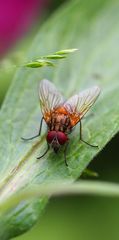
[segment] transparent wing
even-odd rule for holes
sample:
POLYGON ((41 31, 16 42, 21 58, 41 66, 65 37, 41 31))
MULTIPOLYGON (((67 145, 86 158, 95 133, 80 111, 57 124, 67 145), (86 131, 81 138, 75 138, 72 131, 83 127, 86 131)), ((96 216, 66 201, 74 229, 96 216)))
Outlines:
POLYGON ((97 86, 95 86, 93 87, 83 91, 80 93, 71 97, 68 101, 65 102, 64 106, 69 113, 72 114, 76 115, 78 118, 78 115, 80 120, 86 113, 92 105, 93 105, 100 93, 100 88, 97 86))
POLYGON ((51 111, 56 108, 62 104, 63 104, 64 101, 62 96, 58 91, 54 85, 54 84, 49 81, 45 79, 44 79, 40 82, 39 89, 39 94, 41 110, 43 115, 46 113, 50 112, 51 111))

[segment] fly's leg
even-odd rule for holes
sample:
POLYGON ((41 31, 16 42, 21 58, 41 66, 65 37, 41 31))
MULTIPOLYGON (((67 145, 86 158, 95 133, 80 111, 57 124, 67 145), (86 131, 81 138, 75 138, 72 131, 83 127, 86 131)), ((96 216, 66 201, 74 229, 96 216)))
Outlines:
POLYGON ((45 152, 39 157, 36 158, 39 159, 45 156, 49 150, 50 148, 49 144, 45 152))
POLYGON ((82 134, 82 124, 80 119, 80 141, 82 141, 83 142, 89 146, 94 147, 99 147, 97 145, 93 145, 89 143, 84 140, 83 141, 82 134))
POLYGON ((40 123, 40 126, 38 134, 32 137, 28 138, 23 138, 23 137, 20 139, 27 141, 27 140, 31 140, 39 136, 40 136, 42 128, 43 118, 43 116, 40 123))
POLYGON ((69 142, 67 142, 65 146, 64 153, 64 158, 65 164, 68 168, 68 165, 66 157, 67 149, 69 142))

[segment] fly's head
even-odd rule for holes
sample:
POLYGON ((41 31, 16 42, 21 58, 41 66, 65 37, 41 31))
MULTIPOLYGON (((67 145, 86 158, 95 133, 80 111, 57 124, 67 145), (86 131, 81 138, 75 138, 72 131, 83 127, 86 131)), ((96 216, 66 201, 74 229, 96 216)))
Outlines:
POLYGON ((54 150, 54 151, 56 154, 59 150, 60 146, 65 144, 68 139, 67 135, 64 133, 60 131, 49 131, 47 135, 47 141, 51 146, 54 150))

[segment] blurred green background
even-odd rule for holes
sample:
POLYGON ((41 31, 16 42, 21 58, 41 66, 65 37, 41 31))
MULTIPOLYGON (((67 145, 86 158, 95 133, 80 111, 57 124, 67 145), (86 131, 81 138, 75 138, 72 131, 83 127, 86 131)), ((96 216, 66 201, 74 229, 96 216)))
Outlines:
MULTIPOLYGON (((37 240, 41 239, 46 240, 59 240, 63 239, 68 240, 79 240, 77 239, 86 240, 108 240, 119 240, 119 200, 117 199, 97 197, 78 196, 76 197, 70 197, 52 198, 49 203, 42 217, 37 224, 28 232, 21 236, 13 239, 24 240, 37 240)), ((12 65, 21 63, 24 58, 25 53, 29 47, 35 34, 39 28, 39 21, 38 19, 35 28, 35 30, 28 32, 22 40, 17 43, 16 47, 9 52, 1 61, 0 74, 0 87, 1 91, 0 98, 0 103, 1 105, 4 98, 13 76, 16 70, 16 67, 12 67, 12 65)), ((119 157, 118 151, 119 135, 117 135, 92 162, 89 166, 89 169, 96 171, 99 175, 98 179, 102 180, 109 181, 119 182, 119 175, 118 171, 119 167, 119 157)), ((43 23, 48 17, 63 1, 52 1, 50 8, 45 10, 40 21, 43 23)))

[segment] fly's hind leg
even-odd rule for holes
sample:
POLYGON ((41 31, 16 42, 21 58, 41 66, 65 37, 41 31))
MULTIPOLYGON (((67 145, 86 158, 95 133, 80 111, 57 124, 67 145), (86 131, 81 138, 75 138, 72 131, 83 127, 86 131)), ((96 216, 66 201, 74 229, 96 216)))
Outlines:
POLYGON ((83 142, 89 146, 94 147, 99 147, 97 145, 93 145, 89 143, 84 140, 83 141, 82 134, 82 124, 80 119, 80 141, 82 141, 83 142))
POLYGON ((38 134, 34 136, 29 138, 25 138, 21 137, 21 139, 27 141, 27 140, 31 140, 35 138, 40 136, 42 128, 43 118, 43 116, 40 122, 40 126, 38 134))

